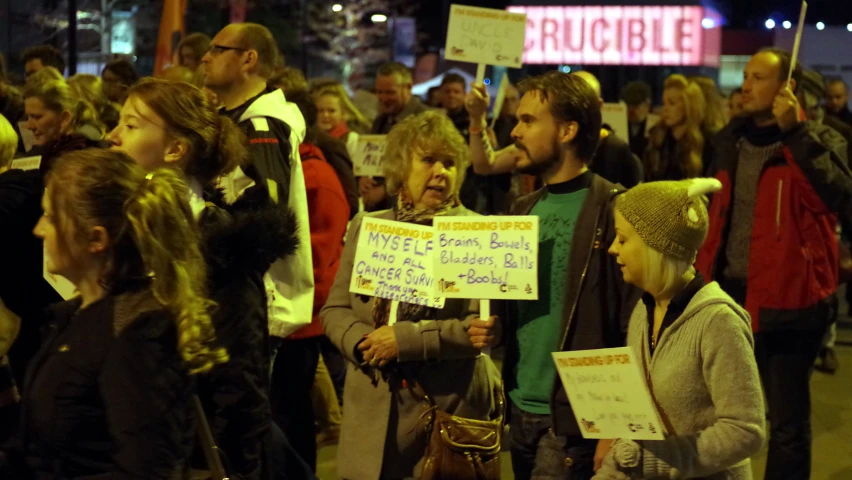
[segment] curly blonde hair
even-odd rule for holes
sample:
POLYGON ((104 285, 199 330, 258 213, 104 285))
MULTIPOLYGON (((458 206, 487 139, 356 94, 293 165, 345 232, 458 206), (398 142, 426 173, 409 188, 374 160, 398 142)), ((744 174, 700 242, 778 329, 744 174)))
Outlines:
POLYGON ((107 250, 101 281, 108 292, 132 282, 150 280, 153 297, 175 317, 178 336, 178 350, 191 373, 207 372, 214 366, 228 361, 228 353, 222 348, 215 346, 215 334, 210 315, 215 304, 205 296, 206 266, 200 250, 197 227, 187 201, 188 190, 176 172, 164 169, 149 175, 126 154, 109 150, 89 149, 62 154, 46 177, 46 189, 60 237, 60 247, 71 252, 70 244, 81 244, 87 240, 86 233, 96 226, 103 227, 107 232, 110 244, 107 250))
MULTIPOLYGON (((676 90, 682 93, 685 116, 687 127, 685 133, 677 142, 676 160, 678 169, 682 175, 681 179, 699 177, 703 171, 703 152, 705 140, 702 130, 706 109, 705 97, 700 86, 679 74, 675 74, 668 77, 664 84, 664 89, 676 90)), ((644 165, 646 173, 646 180, 659 179, 669 168, 669 159, 663 155, 662 149, 667 133, 672 129, 660 121, 650 132, 650 140, 644 159, 644 165)))
POLYGON ((389 195, 395 195, 401 191, 411 171, 411 162, 415 151, 425 156, 434 155, 455 159, 458 173, 451 195, 457 194, 464 180, 465 173, 470 163, 470 150, 464 139, 450 119, 442 112, 432 110, 408 117, 393 127, 387 137, 387 144, 383 158, 383 169, 389 195))

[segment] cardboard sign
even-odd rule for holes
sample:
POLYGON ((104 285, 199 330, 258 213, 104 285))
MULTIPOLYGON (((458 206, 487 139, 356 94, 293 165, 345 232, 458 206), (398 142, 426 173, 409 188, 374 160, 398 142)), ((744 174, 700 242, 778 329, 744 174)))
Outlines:
POLYGON ((630 347, 552 353, 555 364, 584 438, 601 439, 664 440, 664 428, 640 368, 630 347))
POLYGON ((434 264, 437 275, 434 294, 450 298, 538 300, 538 242, 539 216, 491 216, 486 217, 438 217, 434 218, 435 236, 435 247, 434 264))
POLYGON ((353 159, 354 172, 355 176, 384 177, 383 164, 383 157, 386 144, 386 135, 361 135, 358 139, 358 148, 356 154, 353 159))
POLYGON ((77 296, 78 292, 76 286, 64 277, 50 273, 48 270, 48 256, 45 248, 43 251, 43 277, 65 301, 77 296))
POLYGON ((350 292, 442 309, 445 299, 433 294, 434 286, 433 269, 434 231, 431 227, 368 217, 364 217, 359 236, 350 285, 350 292))
POLYGON ((616 136, 627 142, 629 138, 629 132, 627 106, 624 102, 618 103, 604 103, 602 107, 602 123, 607 125, 612 129, 616 136))
POLYGON ((10 169, 25 170, 35 170, 39 169, 42 157, 40 156, 34 156, 30 157, 24 157, 13 160, 10 165, 10 169))
POLYGON ((499 10, 465 6, 453 4, 451 7, 444 55, 445 59, 472 63, 494 65, 518 68, 522 67, 526 29, 526 15, 499 10))

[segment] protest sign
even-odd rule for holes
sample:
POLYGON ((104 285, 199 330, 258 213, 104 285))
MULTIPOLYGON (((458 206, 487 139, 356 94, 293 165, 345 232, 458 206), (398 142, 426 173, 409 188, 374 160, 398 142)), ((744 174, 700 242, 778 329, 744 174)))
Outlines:
POLYGON ((526 28, 526 15, 499 10, 465 6, 466 5, 451 5, 445 48, 445 59, 479 64, 480 68, 477 73, 477 82, 483 82, 485 64, 518 68, 522 66, 526 28))
POLYGON ((382 177, 384 176, 382 161, 386 144, 386 135, 361 135, 358 139, 358 149, 353 159, 354 176, 382 177))
POLYGON ((65 301, 77 296, 77 291, 76 286, 64 277, 48 272, 48 257, 46 249, 43 249, 43 277, 65 301))
POLYGON ((349 292, 442 309, 445 299, 433 294, 433 259, 434 240, 432 227, 367 217, 364 218, 359 235, 349 292))
POLYGON ((552 353, 557 370, 584 438, 599 439, 664 440, 664 429, 642 372, 630 347, 552 353))
POLYGON ((617 103, 604 103, 602 107, 602 123, 609 126, 615 135, 625 141, 629 141, 629 131, 628 122, 627 105, 623 102, 617 103))
POLYGON ((435 295, 451 298, 536 300, 538 296, 538 238, 539 218, 535 216, 491 216, 487 217, 438 217, 434 218, 435 238, 434 268, 436 273, 435 295))
POLYGON ((41 156, 33 156, 31 157, 24 157, 13 160, 10 165, 10 169, 25 170, 36 170, 40 168, 41 156))

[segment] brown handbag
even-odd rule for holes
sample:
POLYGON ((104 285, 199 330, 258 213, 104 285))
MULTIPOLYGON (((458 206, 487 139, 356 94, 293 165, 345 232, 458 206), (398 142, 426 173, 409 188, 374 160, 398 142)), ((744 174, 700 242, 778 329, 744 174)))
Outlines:
POLYGON ((441 411, 430 397, 424 393, 424 397, 430 405, 425 415, 431 425, 431 434, 424 458, 421 480, 499 480, 501 475, 500 464, 500 456, 504 414, 504 401, 502 385, 494 389, 498 404, 495 418, 488 420, 477 420, 460 417, 441 411))

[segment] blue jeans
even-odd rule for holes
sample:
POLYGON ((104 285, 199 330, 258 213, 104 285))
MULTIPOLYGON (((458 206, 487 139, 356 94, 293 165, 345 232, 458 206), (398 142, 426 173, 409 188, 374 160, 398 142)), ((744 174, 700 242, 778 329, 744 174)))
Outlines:
POLYGON ((512 464, 515 480, 587 480, 593 476, 594 457, 597 441, 574 437, 557 436, 553 433, 550 415, 535 414, 523 411, 512 402, 510 425, 510 442, 512 464))

